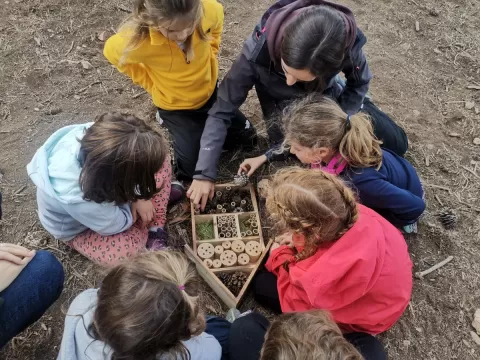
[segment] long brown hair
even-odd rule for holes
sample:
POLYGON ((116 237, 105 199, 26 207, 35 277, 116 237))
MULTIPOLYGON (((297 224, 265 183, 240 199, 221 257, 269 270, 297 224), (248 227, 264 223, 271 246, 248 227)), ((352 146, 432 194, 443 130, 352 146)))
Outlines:
MULTIPOLYGON (((195 30, 203 41, 207 41, 209 39, 202 28, 203 8, 201 0, 135 0, 133 12, 124 22, 120 30, 127 28, 130 39, 126 47, 125 53, 121 60, 122 63, 129 51, 134 50, 149 34, 150 27, 157 27, 161 22, 170 21, 181 18, 191 20, 195 26, 195 30)), ((194 34, 191 34, 185 42, 185 51, 188 62, 193 59, 194 55, 192 44, 192 38, 194 34)))
POLYGON ((79 180, 81 189, 85 200, 93 201, 98 203, 107 202, 112 202, 118 205, 141 199, 150 199, 160 189, 156 188, 155 174, 159 171, 167 156, 168 152, 166 140, 143 121, 132 115, 117 113, 106 113, 98 117, 93 125, 87 129, 84 136, 81 140, 80 159, 82 169, 79 180))
POLYGON ((335 101, 325 96, 316 95, 305 98, 291 105, 285 112, 283 116, 283 125, 285 133, 284 147, 293 141, 302 146, 313 148, 327 147, 339 151, 343 158, 353 167, 380 167, 382 162, 382 151, 380 147, 381 143, 374 135, 372 125, 367 115, 360 112, 347 118, 348 116, 335 101))
POLYGON ((321 243, 337 240, 354 225, 358 218, 358 211, 356 201, 353 193, 339 178, 319 170, 304 169, 299 167, 290 167, 276 173, 272 180, 266 202, 268 212, 274 221, 278 222, 281 228, 303 235, 305 239, 305 245, 303 250, 295 256, 295 261, 303 260, 313 255, 321 243))
POLYGON ((102 341, 113 349, 112 360, 153 360, 158 358, 175 360, 179 358, 183 360, 189 359, 190 355, 182 342, 201 334, 205 328, 204 314, 200 313, 198 302, 199 281, 195 268, 182 253, 173 251, 145 252, 132 259, 113 268, 104 279, 98 292, 98 299, 90 332, 95 339, 102 341))
POLYGON ((328 312, 321 310, 313 310, 305 312, 285 313, 276 318, 269 328, 265 337, 265 341, 261 353, 261 360, 284 360, 301 359, 330 360, 363 360, 361 354, 344 338, 340 329, 333 321, 328 312))
POLYGON ((281 57, 287 66, 301 70, 307 70, 317 77, 316 81, 320 87, 316 91, 323 92, 327 85, 327 81, 335 75, 342 69, 345 56, 347 36, 345 22, 340 12, 328 6, 313 6, 303 11, 288 24, 285 29, 281 49, 281 57))

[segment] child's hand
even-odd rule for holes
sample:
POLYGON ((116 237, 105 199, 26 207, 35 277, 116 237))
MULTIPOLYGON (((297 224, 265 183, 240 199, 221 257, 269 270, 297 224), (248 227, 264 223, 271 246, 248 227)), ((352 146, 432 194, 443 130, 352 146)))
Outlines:
POLYGON ((208 199, 212 199, 214 194, 215 188, 215 184, 211 181, 194 179, 191 184, 187 192, 187 196, 196 207, 200 207, 202 211, 204 210, 208 199))
POLYGON ((267 161, 267 157, 263 155, 253 158, 248 158, 243 161, 240 165, 239 167, 238 174, 241 175, 243 171, 244 172, 250 177, 255 171, 267 161))
POLYGON ((294 247, 293 237, 293 233, 289 232, 287 232, 275 238, 275 242, 279 244, 279 246, 281 245, 285 245, 292 248, 294 247))
POLYGON ((153 220, 155 212, 155 209, 152 202, 149 200, 136 200, 138 201, 132 203, 131 207, 131 211, 133 216, 134 223, 136 222, 137 218, 137 213, 140 218, 141 218, 144 225, 147 225, 153 220))
POLYGON ((0 243, 0 292, 7 288, 27 265, 32 260, 35 255, 35 251, 31 251, 21 246, 13 244, 0 243))

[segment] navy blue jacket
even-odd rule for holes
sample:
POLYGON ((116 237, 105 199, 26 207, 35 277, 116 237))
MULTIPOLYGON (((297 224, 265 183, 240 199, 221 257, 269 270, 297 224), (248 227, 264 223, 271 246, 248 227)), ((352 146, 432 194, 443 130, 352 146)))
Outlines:
POLYGON ((408 161, 388 150, 382 148, 383 154, 382 165, 380 169, 370 168, 347 168, 341 175, 344 180, 353 184, 358 191, 358 195, 362 204, 374 210, 385 218, 394 225, 398 227, 402 227, 415 222, 425 210, 425 203, 423 199, 423 189, 419 178, 414 168, 408 161))

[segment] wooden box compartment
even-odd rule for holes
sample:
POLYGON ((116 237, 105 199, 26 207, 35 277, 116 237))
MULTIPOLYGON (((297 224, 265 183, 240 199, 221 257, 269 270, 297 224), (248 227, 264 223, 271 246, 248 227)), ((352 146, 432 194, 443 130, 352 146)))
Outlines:
POLYGON ((185 251, 188 257, 195 262, 198 272, 202 277, 229 308, 238 306, 243 299, 246 291, 257 270, 268 252, 271 242, 265 244, 262 233, 257 203, 253 186, 250 184, 244 187, 236 187, 231 184, 220 184, 215 186, 215 193, 228 198, 228 192, 232 190, 234 194, 240 194, 243 201, 248 194, 246 204, 243 208, 253 209, 253 211, 238 212, 239 207, 235 206, 239 203, 239 196, 234 196, 231 202, 225 202, 224 198, 218 198, 215 204, 210 204, 208 214, 198 214, 192 204, 191 210, 192 218, 193 249, 186 244, 185 251), (222 274, 234 273, 239 272, 248 274, 244 284, 238 294, 233 294, 218 277, 222 274), (227 211, 221 210, 227 207, 227 211), (221 207, 217 208, 218 203, 221 207))

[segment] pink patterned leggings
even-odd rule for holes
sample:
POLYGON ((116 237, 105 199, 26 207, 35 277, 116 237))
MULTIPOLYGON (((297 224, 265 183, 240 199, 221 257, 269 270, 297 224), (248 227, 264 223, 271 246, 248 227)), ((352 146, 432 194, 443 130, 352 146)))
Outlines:
POLYGON ((123 232, 114 235, 106 236, 102 236, 91 230, 87 230, 66 243, 70 246, 86 257, 98 264, 105 266, 114 266, 119 262, 129 257, 133 256, 144 249, 148 238, 148 228, 153 226, 158 227, 164 227, 166 220, 166 212, 170 194, 171 186, 171 178, 172 170, 170 158, 167 158, 159 172, 155 174, 157 188, 162 188, 152 199, 155 209, 155 216, 153 221, 146 227, 140 219, 131 227, 123 232))

